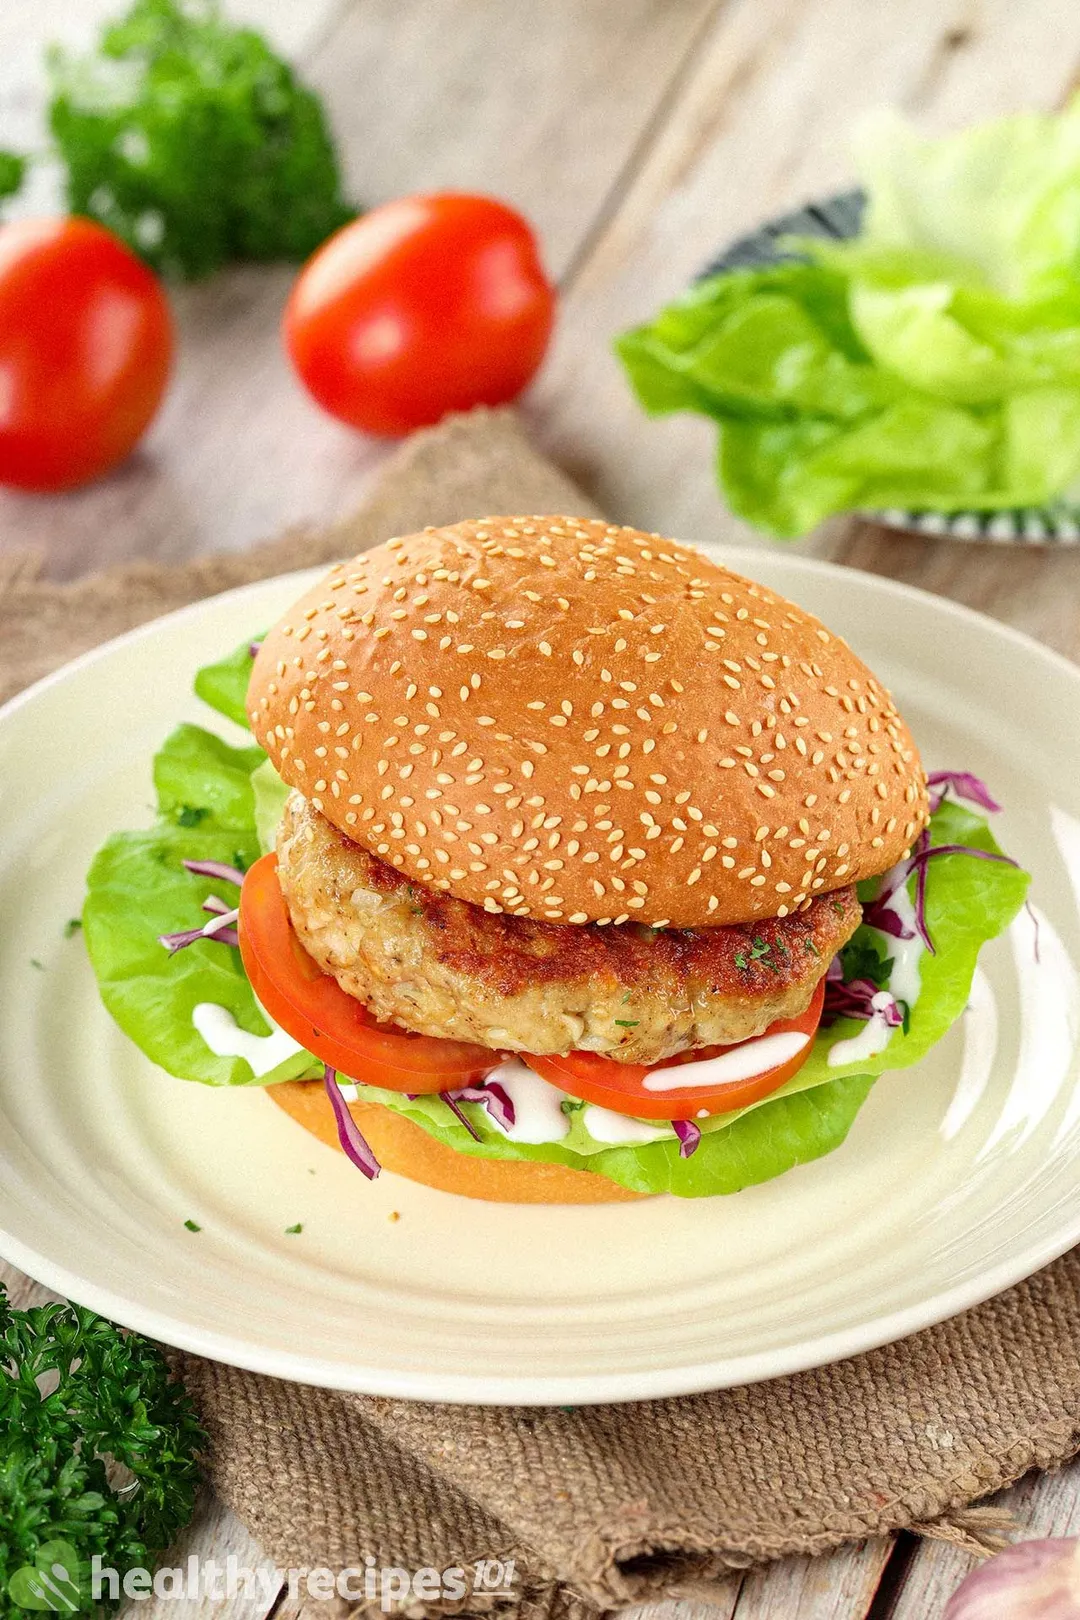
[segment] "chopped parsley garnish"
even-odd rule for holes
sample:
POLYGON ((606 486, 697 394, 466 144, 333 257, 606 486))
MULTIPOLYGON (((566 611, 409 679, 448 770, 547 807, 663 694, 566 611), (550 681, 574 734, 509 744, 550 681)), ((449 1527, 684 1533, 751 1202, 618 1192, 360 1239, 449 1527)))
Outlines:
MULTIPOLYGON (((734 960, 736 967, 743 971, 747 970, 754 962, 759 961, 774 972, 780 971, 771 954, 773 945, 763 940, 760 936, 755 936, 751 941, 749 952, 743 951, 736 954, 734 960)), ((788 954, 785 949, 784 955, 788 954)))
POLYGON ((178 825, 185 828, 197 827, 210 813, 207 808, 187 805, 181 805, 176 814, 176 820, 178 825))
POLYGON ((202 1230, 201 1226, 191 1219, 190 1218, 185 1220, 184 1227, 191 1232, 199 1232, 202 1230))
POLYGON ((39 959, 32 957, 30 960, 30 965, 34 968, 40 971, 44 971, 44 964, 39 959))
POLYGON ((638 1027, 639 1021, 635 1020, 616 1019, 614 1021, 617 1027, 628 1028, 638 1027))
POLYGON ((82 930, 82 921, 80 917, 72 917, 66 923, 63 930, 63 937, 69 939, 82 930))
POLYGON ((303 1227, 302 1223, 297 1223, 284 1229, 286 1235, 293 1235, 302 1233, 303 1227))
POLYGON ((820 952, 812 938, 808 937, 805 940, 805 948, 816 957, 820 958, 820 952))

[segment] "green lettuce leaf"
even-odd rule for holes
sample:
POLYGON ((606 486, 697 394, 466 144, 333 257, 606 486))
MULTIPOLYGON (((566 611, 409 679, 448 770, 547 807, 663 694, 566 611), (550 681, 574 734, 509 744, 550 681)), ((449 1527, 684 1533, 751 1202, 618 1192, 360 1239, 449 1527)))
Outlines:
POLYGON ((254 824, 260 851, 265 854, 275 847, 277 830, 283 815, 286 801, 291 790, 280 778, 270 760, 265 758, 251 776, 254 805, 254 824))
POLYGON ((871 1075, 856 1075, 820 1084, 811 1092, 796 1090, 777 1094, 774 1100, 716 1122, 702 1120, 702 1141, 690 1158, 682 1159, 676 1137, 643 1145, 611 1146, 592 1139, 583 1124, 584 1106, 568 1104, 571 1128, 563 1143, 534 1145, 511 1142, 490 1121, 481 1104, 461 1104, 481 1139, 476 1141, 436 1096, 410 1100, 401 1094, 364 1086, 362 1099, 379 1102, 408 1117, 446 1145, 471 1156, 556 1163, 602 1175, 634 1191, 691 1197, 733 1193, 829 1153, 842 1144, 873 1082, 871 1075))
MULTIPOLYGON (((233 748, 195 725, 182 725, 173 732, 154 759, 154 778, 158 793, 158 819, 149 830, 114 833, 91 863, 83 912, 83 935, 103 1000, 118 1025, 151 1059, 173 1075, 216 1085, 249 1084, 255 1079, 245 1059, 215 1057, 192 1026, 192 1010, 201 1001, 226 1006, 242 1029, 258 1035, 270 1032, 249 985, 236 948, 209 940, 196 943, 170 956, 157 936, 206 922, 201 902, 213 893, 232 908, 238 895, 234 885, 189 874, 182 866, 183 859, 220 861, 245 869, 260 853, 255 831, 252 773, 265 757, 258 748, 233 748)), ((313 1059, 303 1052, 284 1062, 257 1082, 265 1084, 313 1071, 313 1059)))
POLYGON ((797 536, 831 513, 860 508, 994 509, 1044 504, 1080 479, 1080 98, 1061 115, 1011 117, 935 141, 921 139, 895 116, 882 116, 865 128, 856 153, 869 202, 862 232, 852 243, 813 238, 790 244, 805 259, 722 275, 698 284, 649 323, 620 337, 616 345, 640 402, 651 414, 690 409, 720 424, 719 478, 733 511, 777 536, 797 536))
POLYGON ((1080 202, 1076 182, 1080 169, 1080 97, 1058 114, 1025 113, 996 119, 939 139, 924 139, 894 112, 882 111, 867 118, 856 132, 856 162, 870 199, 864 235, 874 247, 931 252, 970 282, 984 285, 1011 299, 1038 298, 1073 289, 1080 246, 1080 202))
MULTIPOLYGON (((183 859, 221 860, 244 868, 271 844, 288 790, 258 747, 234 748, 198 726, 182 725, 169 737, 153 762, 159 814, 152 829, 113 834, 92 864, 83 916, 87 945, 105 1004, 119 1025, 150 1057, 172 1074, 214 1085, 266 1084, 321 1072, 321 1065, 304 1052, 257 1079, 245 1059, 214 1057, 191 1026, 192 1009, 202 1000, 222 1004, 251 1033, 268 1033, 235 949, 206 940, 169 957, 157 936, 203 922, 202 901, 210 892, 235 905, 236 888, 186 873, 183 859)), ((1024 901, 1029 876, 1010 866, 954 854, 931 861, 927 884, 927 922, 938 951, 921 959, 922 988, 906 1032, 896 1029, 883 1053, 855 1064, 829 1065, 829 1049, 863 1027, 847 1019, 819 1033, 809 1060, 777 1093, 745 1109, 699 1121, 703 1138, 695 1153, 683 1160, 675 1135, 652 1143, 614 1147, 589 1135, 583 1105, 567 1101, 569 1131, 561 1143, 535 1145, 510 1142, 479 1104, 462 1105, 480 1140, 475 1140, 436 1095, 415 1097, 365 1086, 362 1095, 407 1116, 458 1152, 484 1157, 551 1161, 598 1173, 636 1191, 703 1196, 736 1191, 830 1152, 843 1141, 876 1075, 917 1062, 959 1016, 967 1002, 979 948, 1006 927, 1024 901)), ((946 800, 931 820, 931 841, 1000 852, 984 817, 946 800)), ((198 686, 227 715, 247 684, 240 653, 199 673, 198 686)), ((852 948, 874 950, 889 943, 863 925, 852 948)), ((872 882, 860 890, 864 901, 873 897, 872 882)))
POLYGON ((222 659, 200 669, 195 676, 194 687, 197 696, 210 706, 244 728, 248 729, 246 695, 253 665, 252 648, 261 636, 242 643, 231 653, 222 659))
MULTIPOLYGON (((810 1057, 798 1076, 808 1087, 853 1072, 878 1074, 917 1063, 953 1024, 967 1003, 979 953, 983 946, 1007 927, 1025 902, 1031 875, 1017 867, 958 854, 935 857, 929 862, 926 890, 926 923, 936 951, 920 957, 920 995, 912 1011, 908 1033, 896 1029, 886 1049, 876 1058, 838 1067, 829 1065, 829 1051, 837 1042, 858 1033, 861 1024, 846 1019, 819 1033, 810 1057)), ((962 845, 1001 855, 985 817, 946 798, 932 817, 930 828, 931 844, 962 845)), ((863 924, 851 943, 888 946, 889 940, 863 924)), ((860 898, 871 900, 878 884, 873 880, 860 886, 860 898)), ((911 879, 908 886, 913 900, 915 880, 911 879)))

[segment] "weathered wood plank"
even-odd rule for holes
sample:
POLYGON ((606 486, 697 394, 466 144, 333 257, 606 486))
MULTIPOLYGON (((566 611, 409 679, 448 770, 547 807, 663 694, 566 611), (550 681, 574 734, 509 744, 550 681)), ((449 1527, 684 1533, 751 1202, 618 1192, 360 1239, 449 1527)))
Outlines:
POLYGON ((875 1595, 892 1547, 892 1539, 884 1537, 851 1545, 817 1558, 790 1558, 743 1575, 733 1574, 729 1582, 710 1592, 708 1599, 658 1602, 635 1605, 620 1612, 620 1620, 864 1620, 875 1595))
POLYGON ((508 6, 500 0, 432 0, 404 9, 396 0, 366 0, 351 6, 309 67, 331 106, 354 192, 370 204, 416 190, 495 190, 536 222, 550 271, 561 276, 624 167, 677 70, 719 0, 548 0, 544 7, 508 6))
POLYGON ((883 1537, 847 1546, 816 1558, 790 1558, 746 1575, 734 1612, 734 1620, 865 1620, 892 1547, 892 1538, 883 1537))
MULTIPOLYGON (((388 0, 359 0, 348 6, 306 63, 306 76, 324 94, 356 196, 369 200, 450 184, 508 195, 535 221, 556 272, 570 260, 636 148, 715 0, 556 0, 542 7, 506 6, 498 0, 437 0, 405 9, 388 0)), ((180 334, 177 372, 163 411, 139 451, 121 470, 98 485, 57 498, 0 495, 0 548, 38 546, 56 577, 68 577, 130 555, 177 560, 200 551, 239 548, 295 522, 325 520, 353 503, 387 452, 385 444, 356 435, 321 415, 292 378, 279 341, 280 314, 293 274, 287 269, 241 269, 174 294, 180 334)))
POLYGON ((708 1600, 666 1600, 632 1605, 619 1611, 619 1620, 733 1620, 742 1579, 740 1575, 733 1575, 730 1582, 718 1587, 708 1600))
MULTIPOLYGON (((713 478, 714 431, 707 421, 686 417, 649 421, 640 413, 608 345, 614 333, 651 315, 732 238, 785 208, 850 183, 848 132, 861 112, 883 103, 899 104, 932 130, 1025 105, 1054 106, 1072 81, 1080 54, 1080 14, 1070 0, 1050 0, 1018 11, 1008 0, 987 0, 975 10, 963 0, 911 0, 901 10, 869 0, 734 0, 721 11, 685 80, 682 95, 621 203, 575 276, 553 356, 529 409, 542 439, 616 516, 689 539, 743 541, 754 538, 724 510, 713 478)), ((827 553, 833 541, 824 535, 807 546, 827 553)))
MULTIPOLYGON (((989 1502, 1014 1514, 1017 1522, 1017 1540, 1080 1535, 1080 1459, 1058 1473, 1029 1474, 1009 1490, 992 1497, 989 1502)), ((941 1614, 950 1595, 979 1562, 974 1557, 945 1543, 923 1540, 916 1551, 889 1620, 928 1620, 941 1614)))

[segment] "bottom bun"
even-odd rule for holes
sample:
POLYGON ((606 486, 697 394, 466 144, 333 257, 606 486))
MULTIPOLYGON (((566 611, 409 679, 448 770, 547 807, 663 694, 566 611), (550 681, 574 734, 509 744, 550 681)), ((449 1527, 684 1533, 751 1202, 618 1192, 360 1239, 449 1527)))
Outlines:
MULTIPOLYGON (((503 1202, 539 1204, 579 1204, 630 1201, 647 1195, 632 1192, 601 1175, 538 1161, 490 1159, 462 1154, 433 1137, 409 1119, 376 1103, 350 1102, 349 1111, 383 1168, 425 1185, 475 1199, 503 1202)), ((334 1115, 321 1080, 282 1082, 267 1088, 268 1093, 287 1114, 329 1146, 340 1149, 334 1115)))

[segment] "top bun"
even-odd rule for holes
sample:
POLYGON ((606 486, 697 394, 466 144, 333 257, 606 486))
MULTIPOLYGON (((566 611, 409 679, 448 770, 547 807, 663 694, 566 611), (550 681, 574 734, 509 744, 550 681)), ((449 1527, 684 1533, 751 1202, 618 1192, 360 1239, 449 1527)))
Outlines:
POLYGON ((392 540, 336 567, 269 632, 256 659, 247 701, 253 730, 282 776, 347 836, 419 882, 496 911, 574 924, 637 921, 659 927, 693 927, 788 915, 821 894, 886 870, 907 852, 928 818, 926 781, 916 747, 889 694, 842 640, 787 600, 673 541, 595 520, 535 515, 468 521, 392 540))

